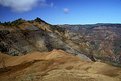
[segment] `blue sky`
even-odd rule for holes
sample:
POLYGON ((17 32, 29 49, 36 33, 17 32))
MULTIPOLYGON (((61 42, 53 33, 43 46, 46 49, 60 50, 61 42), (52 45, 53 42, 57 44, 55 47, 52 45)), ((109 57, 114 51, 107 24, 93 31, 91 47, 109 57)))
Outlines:
POLYGON ((29 20, 37 18, 35 17, 39 17, 42 19, 51 24, 86 24, 103 23, 121 23, 121 0, 0 0, 0 21, 4 22, 7 21, 11 21, 19 18, 23 18, 29 20))

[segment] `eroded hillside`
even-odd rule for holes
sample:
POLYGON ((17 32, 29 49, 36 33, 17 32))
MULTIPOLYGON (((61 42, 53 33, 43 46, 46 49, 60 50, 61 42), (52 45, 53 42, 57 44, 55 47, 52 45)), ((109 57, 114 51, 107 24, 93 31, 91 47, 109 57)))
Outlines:
POLYGON ((94 59, 100 59, 106 62, 113 62, 111 63, 120 65, 121 63, 121 32, 120 34, 121 30, 121 24, 96 24, 92 25, 58 25, 61 27, 66 29, 64 30, 66 30, 64 35, 63 36, 65 39, 66 37, 66 42, 75 49, 83 54, 88 55, 86 56, 91 57, 90 55, 94 55, 92 56, 96 58, 94 59), (68 42, 69 40, 70 42, 70 43, 68 42))
POLYGON ((66 29, 61 28, 57 26, 54 26, 49 24, 44 21, 40 20, 42 19, 37 18, 37 19, 30 21, 26 21, 22 19, 19 19, 15 21, 5 24, 7 23, 5 23, 0 26, 0 49, 2 53, 6 53, 10 55, 14 55, 14 56, 27 54, 27 53, 35 51, 43 52, 46 51, 52 51, 54 49, 60 49, 73 54, 79 54, 84 58, 88 59, 87 57, 71 47, 63 40, 64 38, 60 35, 63 35, 65 30, 66 29))
POLYGON ((47 23, 39 18, 37 18, 34 20, 28 21, 21 19, 16 20, 12 22, 9 22, 1 23, 0 28, 0 49, 2 53, 4 53, 15 56, 22 55, 36 51, 41 52, 48 52, 53 50, 54 49, 60 49, 74 55, 77 55, 83 59, 95 61, 100 60, 104 62, 105 62, 120 66, 121 62, 121 33, 120 35, 121 29, 121 24, 104 24, 84 25, 52 25, 47 23))
MULTIPOLYGON (((21 56, 11 56, 3 54, 0 56, 8 59, 5 59, 5 64, 6 68, 4 69, 0 69, 0 81, 121 81, 121 69, 104 63, 98 62, 86 61, 81 59, 77 56, 74 56, 65 52, 61 50, 54 50, 50 52, 33 52, 29 54, 21 56)), ((1 65, 0 67, 2 67, 1 65)))

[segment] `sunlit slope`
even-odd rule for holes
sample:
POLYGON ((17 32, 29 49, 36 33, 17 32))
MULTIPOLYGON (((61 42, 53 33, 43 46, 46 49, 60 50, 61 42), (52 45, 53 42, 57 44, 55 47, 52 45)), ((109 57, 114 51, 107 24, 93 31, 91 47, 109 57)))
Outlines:
MULTIPOLYGON (((83 60, 76 56, 74 56, 65 52, 61 50, 54 50, 50 52, 41 52, 43 53, 37 52, 33 52, 29 54, 21 56, 10 56, 2 54, 1 53, 1 57, 7 58, 5 60, 5 64, 6 68, 4 69, 0 69, 0 81, 121 81, 121 69, 117 67, 112 66, 104 63, 98 62, 94 62, 87 60, 88 59, 83 60)), ((1 68, 3 67, 1 66, 0 66, 1 68)))

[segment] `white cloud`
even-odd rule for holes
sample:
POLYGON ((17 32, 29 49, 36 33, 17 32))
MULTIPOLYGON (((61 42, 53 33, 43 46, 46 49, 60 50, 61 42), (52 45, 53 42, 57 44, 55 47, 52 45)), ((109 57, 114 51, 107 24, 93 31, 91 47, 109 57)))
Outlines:
POLYGON ((51 1, 50 7, 53 7, 54 5, 53 1, 52 3, 51 1))
POLYGON ((70 10, 68 8, 64 8, 63 10, 65 14, 68 14, 70 10))
POLYGON ((49 3, 46 3, 46 0, 44 3, 40 3, 38 4, 42 7, 54 7, 54 3, 53 2, 49 3))
MULTIPOLYGON (((31 10, 31 9, 39 4, 39 6, 43 6, 47 5, 46 2, 46 0, 0 0, 0 5, 11 8, 13 11, 20 12, 25 12, 31 10)), ((53 4, 50 5, 53 6, 53 4)))

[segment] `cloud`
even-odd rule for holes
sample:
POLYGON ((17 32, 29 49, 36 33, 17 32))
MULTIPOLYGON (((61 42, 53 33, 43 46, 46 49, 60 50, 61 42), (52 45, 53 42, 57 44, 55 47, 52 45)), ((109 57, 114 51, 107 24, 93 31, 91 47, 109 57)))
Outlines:
MULTIPOLYGON (((36 6, 39 5, 39 6, 43 6, 47 5, 46 2, 46 0, 0 0, 0 5, 11 8, 13 11, 20 12, 25 12, 30 10, 36 6)), ((53 4, 50 5, 53 6, 53 4)))
POLYGON ((63 10, 65 14, 68 14, 70 10, 68 8, 64 8, 63 10))
POLYGON ((49 3, 46 3, 46 0, 45 2, 41 3, 43 2, 39 3, 40 8, 41 7, 48 7, 53 8, 54 7, 54 3, 53 2, 49 3))
POLYGON ((54 3, 52 2, 51 1, 50 7, 54 7, 54 3))

